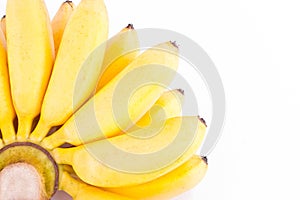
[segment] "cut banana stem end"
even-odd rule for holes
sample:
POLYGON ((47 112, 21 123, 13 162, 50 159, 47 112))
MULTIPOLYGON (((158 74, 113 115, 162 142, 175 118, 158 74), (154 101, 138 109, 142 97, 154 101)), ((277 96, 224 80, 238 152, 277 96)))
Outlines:
POLYGON ((46 195, 43 187, 41 178, 38 173, 34 167, 28 164, 24 163, 17 163, 8 166, 3 169, 0 174, 0 199, 35 199, 46 200, 46 195))
POLYGON ((16 142, 5 146, 0 149, 0 199, 50 199, 51 197, 56 191, 58 187, 58 167, 56 163, 48 151, 47 151, 38 145, 28 142, 16 142))

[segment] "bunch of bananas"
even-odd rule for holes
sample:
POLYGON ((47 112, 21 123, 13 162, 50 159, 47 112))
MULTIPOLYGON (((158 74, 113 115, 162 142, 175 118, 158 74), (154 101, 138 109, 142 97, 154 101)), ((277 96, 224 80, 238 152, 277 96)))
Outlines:
POLYGON ((178 64, 178 48, 174 42, 166 42, 152 47, 140 52, 138 34, 130 24, 108 41, 108 17, 103 0, 82 0, 77 7, 70 1, 64 2, 51 22, 43 0, 7 0, 6 16, 1 19, 0 42, 0 199, 49 199, 58 190, 64 190, 76 200, 113 199, 169 199, 195 186, 205 175, 207 168, 207 160, 195 154, 203 140, 206 128, 205 121, 197 116, 181 116, 181 108, 183 101, 183 91, 165 89, 174 77, 178 64))

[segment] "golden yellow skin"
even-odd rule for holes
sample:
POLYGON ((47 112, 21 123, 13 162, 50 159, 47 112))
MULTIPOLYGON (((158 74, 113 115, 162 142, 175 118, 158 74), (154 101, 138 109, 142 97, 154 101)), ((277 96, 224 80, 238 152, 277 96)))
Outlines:
POLYGON ((61 41, 64 31, 66 25, 69 20, 71 15, 73 12, 75 8, 75 4, 74 3, 70 1, 65 1, 67 2, 63 2, 59 9, 52 20, 51 24, 52 28, 54 41, 55 53, 57 54, 61 41))
POLYGON ((109 192, 99 188, 83 183, 83 182, 72 177, 67 172, 63 172, 61 175, 60 185, 59 187, 60 189, 65 191, 70 195, 71 195, 74 200, 96 200, 100 199, 107 200, 131 200, 133 199, 124 196, 109 192))
POLYGON ((6 10, 6 28, 9 74, 13 104, 19 120, 18 134, 17 135, 19 140, 25 140, 31 131, 31 125, 32 121, 40 112, 42 102, 51 72, 54 58, 54 49, 52 32, 48 13, 43 0, 8 0, 6 10), (26 19, 26 23, 24 23, 24 19, 26 19))
POLYGON ((122 31, 107 41, 107 45, 104 60, 102 66, 102 71, 97 87, 96 91, 99 91, 103 87, 118 74, 130 63, 139 55, 140 51, 139 47, 140 47, 137 33, 130 23, 128 26, 121 30, 122 31))
POLYGON ((129 132, 133 130, 135 129, 133 128, 144 128, 166 120, 167 119, 179 116, 182 114, 182 108, 183 104, 184 96, 183 92, 180 90, 171 90, 163 93, 162 95, 155 103, 151 108, 136 124, 137 125, 133 127, 128 130, 129 132))
POLYGON ((15 115, 14 106, 13 108, 10 90, 8 72, 7 65, 6 42, 1 29, 0 31, 0 128, 2 132, 2 137, 5 143, 9 143, 15 140, 15 131, 13 126, 13 122, 15 115))
MULTIPOLYGON (((162 95, 155 103, 146 113, 144 116, 142 116, 136 124, 128 130, 126 131, 131 132, 140 128, 146 128, 146 127, 154 125, 158 123, 163 123, 164 120, 181 115, 184 96, 181 90, 170 90, 172 91, 167 91, 162 94, 162 95)), ((47 146, 49 149, 48 143, 51 143, 52 145, 56 142, 62 141, 62 138, 61 140, 57 140, 58 134, 54 133, 54 135, 50 136, 43 140, 43 145, 47 146)), ((121 132, 117 134, 120 135, 125 133, 127 132, 121 132)))
MULTIPOLYGON (((87 68, 82 71, 82 66, 89 55, 95 48, 107 40, 108 34, 108 22, 106 9, 103 0, 82 0, 79 4, 66 25, 54 65, 52 74, 43 103, 42 107, 40 120, 36 128, 30 138, 33 140, 38 141, 42 140, 52 126, 60 125, 64 123, 90 96, 94 90, 99 75, 97 71, 100 64, 103 60, 102 59, 97 63, 91 63, 91 67, 87 68), (83 77, 78 77, 80 71, 83 77), (59 104, 56 102, 59 98, 59 104)), ((104 46, 103 48, 103 52, 98 54, 98 58, 104 56, 104 46)))
POLYGON ((177 168, 170 172, 152 181, 142 184, 129 187, 113 188, 105 188, 105 190, 116 193, 121 195, 130 197, 134 199, 143 200, 166 200, 170 199, 191 189, 197 185, 204 177, 206 173, 208 166, 206 160, 196 155, 195 155, 183 164, 177 168))
POLYGON ((141 129, 139 133, 130 133, 107 139, 93 142, 82 146, 71 148, 57 148, 52 151, 52 153, 56 161, 60 164, 67 164, 72 165, 75 172, 84 182, 101 187, 120 187, 141 184, 155 179, 171 171, 181 165, 192 157, 202 143, 205 133, 206 127, 198 117, 175 117, 167 120, 163 128, 154 136, 146 138, 152 130, 141 129), (132 173, 116 170, 101 162, 94 157, 94 155, 101 155, 102 158, 112 156, 118 160, 123 152, 138 154, 145 154, 158 153, 162 158, 152 157, 146 161, 147 163, 135 161, 134 160, 136 167, 143 167, 146 163, 147 167, 152 164, 159 168, 148 172, 132 173), (172 148, 171 152, 168 151, 167 156, 161 154, 167 152, 161 151, 166 147, 172 148), (180 149, 183 141, 188 143, 183 153, 180 149), (110 145, 116 147, 122 151, 113 152, 110 145), (180 140, 181 145, 172 142, 180 140), (143 138, 132 137, 132 134, 143 138))
POLYGON ((133 79, 130 79, 128 84, 135 84, 142 80, 149 78, 152 80, 158 80, 158 82, 167 85, 172 81, 178 66, 178 48, 170 42, 166 42, 146 50, 144 53, 139 56, 111 81, 94 96, 71 117, 68 120, 58 131, 49 137, 43 140, 43 145, 50 149, 57 147, 65 142, 67 142, 76 146, 89 141, 106 137, 111 137, 117 135, 123 130, 125 130, 130 127, 135 123, 148 111, 161 95, 165 92, 165 88, 155 83, 151 83, 135 91, 136 88, 132 88, 129 94, 133 94, 128 98, 128 93, 124 91, 119 93, 120 97, 115 97, 115 90, 117 86, 121 86, 120 81, 127 77, 127 76, 131 71, 135 76, 136 70, 140 74, 133 79), (95 116, 97 123, 101 128, 101 130, 96 126, 84 126, 84 133, 78 134, 77 124, 90 124, 90 118, 87 116, 95 116), (150 66, 155 65, 164 66, 168 69, 163 73, 157 70, 151 73, 140 70, 145 65, 150 66), (122 109, 124 105, 112 105, 117 99, 121 99, 125 102, 130 101, 126 110, 122 109))
MULTIPOLYGON (((74 3, 64 2, 51 23, 43 0, 7 0, 7 18, 2 18, 0 32, 0 127, 2 134, 0 141, 0 148, 10 143, 27 140, 44 147, 52 153, 57 163, 63 165, 60 177, 60 189, 65 190, 76 200, 103 199, 111 200, 150 199, 169 199, 195 186, 204 176, 208 165, 204 160, 194 154, 202 143, 206 129, 204 122, 197 117, 180 117, 182 107, 183 95, 180 90, 169 91, 155 82, 139 88, 134 88, 126 94, 119 91, 118 102, 129 101, 128 109, 124 112, 119 104, 113 104, 117 87, 130 73, 147 65, 161 65, 168 67, 170 71, 141 71, 125 85, 129 88, 137 82, 149 78, 167 86, 172 80, 178 65, 178 49, 175 43, 169 42, 159 44, 139 55, 139 43, 136 31, 130 26, 125 28, 113 38, 106 42, 108 34, 108 22, 106 10, 103 0, 82 0, 74 12, 74 3), (156 153, 171 145, 179 135, 181 139, 175 148, 187 141, 189 145, 175 159, 170 160, 174 152, 149 159, 145 162, 133 163, 139 166, 154 164, 162 167, 155 171, 131 172, 118 171, 99 161, 86 149, 93 149, 95 153, 118 160, 123 154, 119 152, 114 154, 107 146, 107 142, 126 152, 136 154, 147 154, 156 153), (50 137, 45 138, 50 128, 59 125, 64 125, 50 137), (16 113, 19 121, 18 133, 16 138, 13 123, 16 113), (90 125, 90 120, 94 116, 102 131, 90 125), (78 147, 66 148, 57 148, 66 141, 78 147), (38 125, 31 135, 31 126, 34 118, 38 125), (77 126, 81 125, 85 133, 78 134, 77 126), (7 34, 8 56, 7 61, 5 33, 7 34), (159 130, 156 135, 148 135, 154 130, 159 130), (116 109, 120 115, 115 119, 116 109), (73 172, 74 178, 66 172, 73 172), (106 43, 100 48, 96 48, 102 43, 106 43), (197 127, 196 133, 192 134, 195 130, 191 127, 197 127), (78 77, 84 67, 83 75, 78 77), (170 161, 165 165, 164 160, 170 161), (57 57, 54 64, 55 53, 57 57), (78 88, 78 83, 83 84, 78 88), (40 114, 40 119, 36 118, 40 114), (191 133, 194 137, 190 138, 191 133)), ((6 160, 19 156, 23 159, 30 154, 27 148, 10 156, 6 160)), ((39 174, 46 174, 51 171, 41 164, 38 164, 39 174)), ((45 182, 50 185, 54 181, 45 182)), ((3 167, 7 163, 2 161, 3 167)))

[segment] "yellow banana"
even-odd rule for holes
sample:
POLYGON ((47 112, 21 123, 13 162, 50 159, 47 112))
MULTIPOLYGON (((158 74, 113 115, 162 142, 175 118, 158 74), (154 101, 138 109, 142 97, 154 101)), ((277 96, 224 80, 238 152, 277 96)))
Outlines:
POLYGON ((129 187, 115 188, 106 188, 105 190, 135 199, 144 200, 166 200, 170 199, 191 189, 197 185, 204 177, 206 173, 207 169, 207 162, 206 158, 202 158, 196 155, 195 155, 183 164, 177 168, 170 172, 152 181, 142 184, 134 186, 129 187))
POLYGON ((99 66, 102 64, 104 52, 104 47, 100 47, 100 51, 89 60, 85 61, 93 51, 98 46, 107 40, 108 30, 108 22, 106 9, 103 0, 82 0, 79 4, 66 25, 59 49, 54 66, 52 74, 43 103, 41 113, 40 120, 30 139, 38 141, 42 140, 52 126, 62 125, 73 113, 77 109, 88 99, 95 88, 100 72, 99 66), (57 103, 58 99, 60 103, 57 103))
MULTIPOLYGON (((2 52, 4 52, 4 55, 3 53, 1 59, 2 57, 4 61, 5 59, 6 66, 7 64, 7 51, 6 53, 7 49, 7 43, 5 38, 4 35, 2 28, 0 28, 1 32, 0 30, 0 39, 2 52)), ((7 69, 7 65, 6 67, 7 69)))
POLYGON ((68 164, 72 166, 77 176, 85 182, 92 185, 102 187, 122 187, 140 184, 151 181, 175 169, 192 157, 199 147, 202 142, 205 133, 206 127, 202 120, 197 117, 175 117, 177 118, 168 119, 162 129, 158 131, 155 129, 142 129, 139 131, 126 134, 111 138, 90 143, 82 146, 71 148, 57 148, 52 151, 55 160, 60 164, 68 164), (156 135, 151 136, 154 132, 156 132, 156 135))
POLYGON ((132 24, 129 24, 128 26, 121 30, 122 31, 112 38, 107 42, 107 46, 103 63, 102 72, 98 83, 97 90, 98 91, 112 79, 137 57, 140 51, 139 48, 139 42, 137 34, 132 24))
MULTIPOLYGON (((151 125, 155 125, 159 123, 163 123, 163 121, 169 118, 175 117, 180 115, 182 111, 183 99, 184 99, 183 90, 177 89, 178 90, 173 90, 164 92, 162 95, 151 108, 136 124, 136 126, 131 127, 128 131, 130 132, 136 130, 136 129, 146 127, 151 125)), ((49 143, 53 144, 56 139, 56 134, 54 134, 54 135, 47 138, 42 142, 49 143)), ((126 132, 122 132, 118 134, 122 134, 126 132)))
POLYGON ((81 181, 74 178, 69 174, 66 172, 64 172, 60 175, 62 175, 60 183, 59 189, 62 190, 66 191, 69 195, 71 195, 74 200, 95 200, 99 199, 108 200, 131 200, 131 198, 126 197, 106 191, 96 187, 94 187, 84 183, 81 181))
POLYGON ((12 96, 13 104, 19 120, 18 133, 17 132, 18 139, 22 140, 26 139, 31 131, 32 120, 40 113, 42 102, 51 72, 53 63, 54 55, 53 35, 52 34, 49 16, 43 0, 7 0, 6 17, 7 44, 9 72, 12 96))
POLYGON ((142 128, 162 122, 169 118, 171 118, 179 116, 182 114, 182 108, 184 96, 184 92, 180 89, 178 89, 174 90, 168 91, 162 94, 162 95, 156 102, 152 107, 136 124, 137 126, 132 127, 128 130, 133 131, 135 127, 142 128))
POLYGON ((79 145, 83 143, 108 137, 112 137, 129 128, 134 124, 146 113, 162 94, 165 90, 166 85, 170 83, 175 75, 178 64, 178 48, 172 42, 167 42, 158 45, 147 50, 139 56, 83 106, 54 134, 43 140, 43 145, 48 148, 51 149, 67 142, 74 145, 79 145), (147 84, 145 87, 143 84, 147 84))
POLYGON ((54 42, 54 44, 56 55, 61 42, 61 41, 64 31, 66 25, 69 20, 69 19, 75 8, 75 6, 73 2, 71 1, 65 1, 60 7, 59 9, 52 20, 51 24, 52 26, 54 42))
POLYGON ((4 36, 5 39, 6 37, 6 15, 4 15, 1 19, 1 28, 3 32, 4 36))
POLYGON ((120 135, 125 133, 127 132, 131 132, 141 128, 149 128, 150 126, 159 125, 159 122, 162 126, 164 122, 167 119, 175 117, 180 116, 182 112, 182 108, 184 96, 184 92, 180 89, 175 89, 177 90, 172 90, 164 92, 162 95, 155 103, 150 109, 137 123, 124 132, 120 133, 120 135))
POLYGON ((12 103, 10 91, 9 80, 7 66, 6 44, 6 42, 1 29, 0 31, 0 128, 2 132, 2 137, 5 143, 13 142, 11 141, 15 140, 15 132, 13 124, 13 121, 15 117, 15 112, 12 103))

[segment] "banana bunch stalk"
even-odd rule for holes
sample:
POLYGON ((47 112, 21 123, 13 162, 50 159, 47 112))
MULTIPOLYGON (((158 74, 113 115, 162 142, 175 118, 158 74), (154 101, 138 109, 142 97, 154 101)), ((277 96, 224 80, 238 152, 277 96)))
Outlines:
POLYGON ((192 188, 201 181, 207 171, 207 159, 196 154, 203 141, 206 130, 206 122, 198 116, 182 116, 182 108, 184 97, 184 91, 180 89, 169 89, 169 85, 175 76, 179 61, 179 49, 175 42, 167 41, 142 51, 137 32, 131 23, 110 39, 108 37, 108 16, 103 0, 82 0, 77 6, 70 1, 63 2, 51 22, 44 0, 7 0, 6 15, 1 19, 0 28, 0 181, 0 199, 50 199, 57 190, 64 190, 76 200, 97 199, 113 200, 148 199, 170 199, 192 188))

